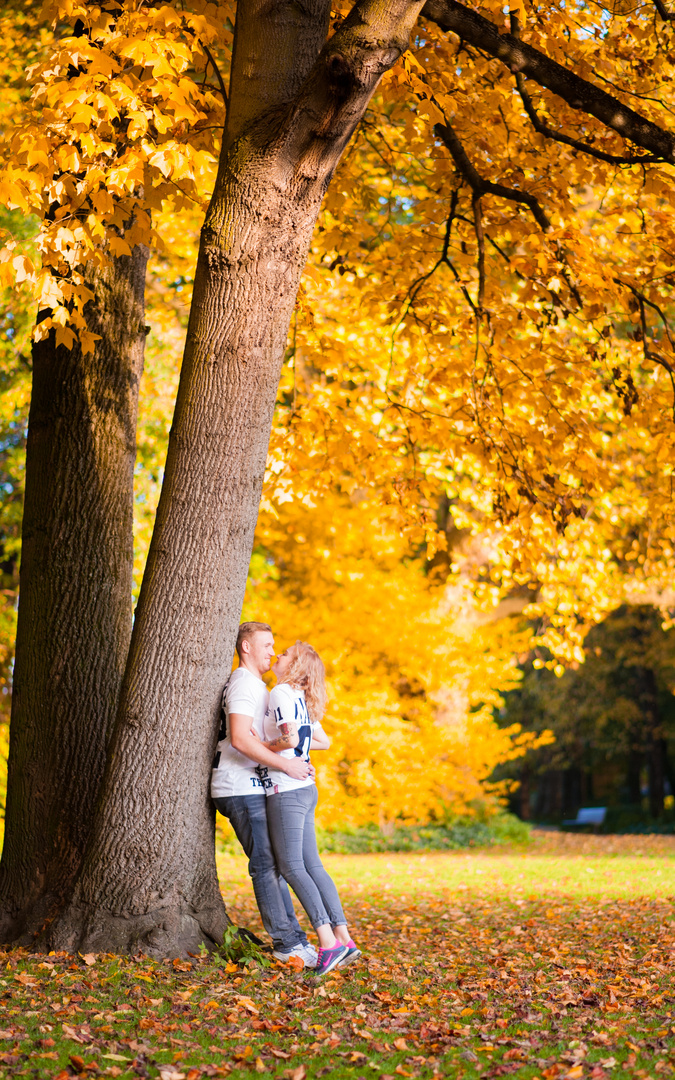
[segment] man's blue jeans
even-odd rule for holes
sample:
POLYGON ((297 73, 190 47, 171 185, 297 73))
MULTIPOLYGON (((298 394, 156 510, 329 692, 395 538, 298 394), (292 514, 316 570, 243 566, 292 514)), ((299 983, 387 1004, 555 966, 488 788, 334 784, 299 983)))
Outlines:
POLYGON ((298 922, 286 882, 280 877, 275 861, 269 836, 267 820, 266 795, 262 794, 217 798, 213 800, 217 810, 228 818, 241 845, 249 859, 249 872, 263 925, 272 939, 274 947, 278 951, 289 952, 301 943, 306 943, 307 939, 298 922))

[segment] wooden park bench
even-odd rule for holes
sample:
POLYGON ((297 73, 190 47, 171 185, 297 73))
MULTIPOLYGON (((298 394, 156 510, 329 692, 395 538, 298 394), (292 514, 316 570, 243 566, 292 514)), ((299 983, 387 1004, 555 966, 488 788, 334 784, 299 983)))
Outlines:
POLYGON ((596 807, 592 808, 583 808, 578 810, 576 819, 563 820, 562 824, 566 827, 587 826, 597 827, 603 824, 607 813, 607 807, 596 807))

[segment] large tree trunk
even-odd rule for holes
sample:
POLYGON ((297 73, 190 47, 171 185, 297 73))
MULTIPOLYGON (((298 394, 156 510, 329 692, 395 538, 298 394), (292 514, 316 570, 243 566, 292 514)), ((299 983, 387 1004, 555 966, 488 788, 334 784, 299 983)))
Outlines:
POLYGON ((216 733, 219 696, 230 667, 256 522, 277 385, 298 286, 323 194, 341 155, 380 78, 405 47, 422 2, 368 0, 358 6, 324 48, 330 10, 329 0, 313 0, 305 5, 272 5, 242 0, 238 7, 227 126, 216 186, 202 234, 189 329, 158 514, 140 599, 103 799, 85 865, 73 901, 53 929, 52 942, 59 947, 129 950, 175 955, 221 937, 226 919, 215 872, 212 813, 208 794, 209 768, 216 733))
POLYGON ((28 429, 19 606, 11 722, 5 839, 0 868, 1 939, 31 941, 67 897, 83 860, 118 702, 131 633, 133 479, 138 393, 144 353, 144 291, 147 250, 138 246, 130 257, 116 258, 107 269, 90 274, 87 283, 96 295, 84 310, 89 329, 101 336, 92 355, 55 346, 53 333, 34 346, 32 395, 28 429))

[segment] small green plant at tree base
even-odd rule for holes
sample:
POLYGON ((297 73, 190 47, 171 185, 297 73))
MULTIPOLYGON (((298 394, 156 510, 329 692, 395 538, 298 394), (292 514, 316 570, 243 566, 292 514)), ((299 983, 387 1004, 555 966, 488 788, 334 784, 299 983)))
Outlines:
POLYGON ((270 954, 260 942, 258 938, 244 928, 238 928, 233 924, 229 924, 224 932, 222 944, 216 948, 216 954, 227 962, 250 968, 254 966, 265 968, 270 967, 272 962, 270 954))

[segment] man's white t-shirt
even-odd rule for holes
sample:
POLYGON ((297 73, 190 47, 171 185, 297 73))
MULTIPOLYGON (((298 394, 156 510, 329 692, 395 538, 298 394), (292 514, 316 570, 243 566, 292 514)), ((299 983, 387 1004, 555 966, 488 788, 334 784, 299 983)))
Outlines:
MULTIPOLYGON (((269 698, 269 706, 264 721, 264 738, 268 743, 278 737, 280 726, 285 723, 296 725, 299 741, 296 748, 283 750, 278 755, 288 758, 297 757, 308 762, 312 735, 314 726, 309 716, 303 692, 294 688, 287 684, 279 684, 272 689, 269 698)), ((264 766, 259 766, 258 771, 267 796, 312 785, 315 781, 310 775, 304 780, 295 780, 282 771, 264 766)))
POLYGON ((264 793, 263 783, 256 770, 258 764, 231 746, 229 715, 235 713, 252 717, 252 730, 262 739, 264 719, 268 707, 269 693, 263 681, 244 667, 239 667, 231 675, 223 696, 223 720, 213 765, 211 783, 211 797, 216 798, 264 793))

